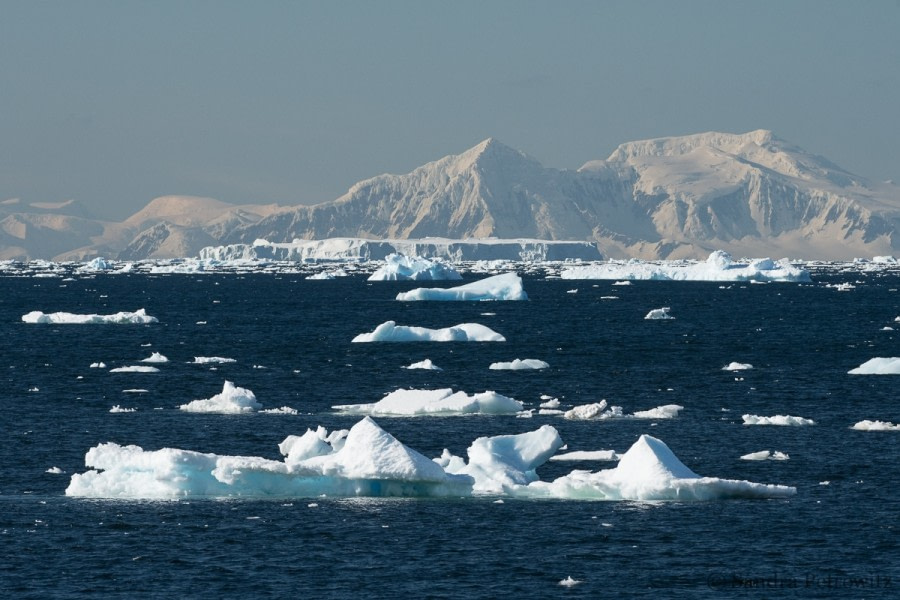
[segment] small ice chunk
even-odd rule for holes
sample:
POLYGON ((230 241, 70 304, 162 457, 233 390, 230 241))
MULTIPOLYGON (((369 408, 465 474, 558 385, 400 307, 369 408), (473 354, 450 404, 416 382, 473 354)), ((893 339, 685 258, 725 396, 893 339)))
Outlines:
POLYGON ((45 473, 57 475, 66 473, 62 470, 62 469, 56 466, 54 466, 47 469, 45 473))
POLYGON ((753 369, 753 365, 748 363, 731 362, 721 369, 727 371, 736 371, 749 370, 753 369))
POLYGON ((506 338, 487 327, 476 323, 465 323, 442 329, 431 329, 420 327, 397 325, 393 320, 383 323, 370 333, 360 334, 353 338, 352 342, 420 342, 424 341, 437 342, 505 342, 506 338))
POLYGON ((684 407, 679 405, 672 404, 661 406, 648 410, 634 412, 632 416, 639 419, 669 419, 676 418, 680 412, 684 407))
POLYGON ((644 320, 670 320, 675 318, 670 315, 670 307, 661 307, 663 308, 653 309, 647 313, 644 320))
POLYGON ((258 411, 262 414, 289 415, 294 416, 299 414, 299 411, 291 407, 287 406, 284 406, 276 408, 262 410, 258 411))
MULTIPOLYGON (((539 408, 548 409, 558 409, 561 404, 558 398, 551 398, 539 404, 539 408)), ((542 400, 544 397, 542 395, 542 400)))
POLYGON ((576 406, 564 413, 564 418, 571 420, 602 420, 622 416, 622 407, 614 406, 607 409, 608 405, 607 400, 601 400, 600 402, 576 406))
POLYGON ((425 359, 422 361, 417 362, 401 368, 413 370, 418 369, 425 370, 442 371, 443 369, 434 364, 430 359, 425 359))
POLYGON ((137 412, 137 408, 126 408, 119 405, 115 405, 108 411, 111 413, 130 413, 137 412))
POLYGON ((198 356, 194 358, 193 364, 216 364, 237 363, 236 359, 221 357, 214 356, 210 357, 198 356))
POLYGON ((135 365, 131 366, 127 366, 110 369, 108 373, 157 373, 161 371, 158 368, 150 366, 135 365))
POLYGON ((596 451, 573 451, 554 455, 548 460, 555 461, 613 461, 618 460, 619 456, 612 450, 598 450, 596 451))
POLYGON ((783 415, 767 416, 761 416, 746 414, 742 415, 743 425, 764 425, 787 426, 806 426, 815 424, 814 420, 796 416, 783 415))
POLYGON ((896 375, 900 374, 900 357, 877 357, 869 360, 858 367, 848 371, 849 374, 858 375, 896 375))
POLYGON ((863 431, 900 431, 900 424, 895 424, 891 422, 872 420, 864 420, 858 422, 852 426, 852 429, 863 431))
POLYGON ((575 579, 568 575, 565 579, 559 581, 559 585, 565 587, 572 587, 579 584, 583 583, 583 581, 575 579))
POLYGON ((331 407, 344 413, 389 416, 443 416, 467 414, 515 414, 523 409, 523 403, 492 391, 469 395, 461 391, 454 393, 450 387, 436 390, 412 389, 399 389, 389 394, 376 403, 348 405, 338 405, 331 407))
POLYGON ((141 324, 158 323, 158 318, 147 315, 144 308, 134 312, 120 312, 110 315, 88 314, 77 314, 61 312, 46 314, 40 311, 33 311, 21 317, 22 321, 26 323, 43 324, 141 324))
POLYGON ((179 410, 198 413, 237 414, 252 412, 262 407, 251 390, 235 386, 231 381, 225 380, 222 392, 208 399, 195 400, 186 404, 179 406, 179 410))
POLYGON ((775 460, 789 460, 789 456, 785 452, 764 450, 763 451, 755 452, 744 455, 740 457, 741 460, 752 461, 775 460))
POLYGON ((141 362, 148 363, 166 363, 170 360, 165 356, 157 352, 153 352, 150 357, 141 360, 141 362))
POLYGON ((523 287, 521 278, 515 273, 506 273, 452 288, 419 288, 406 292, 400 292, 395 299, 402 301, 419 301, 424 300, 441 301, 519 301, 528 299, 523 287))
POLYGON ((549 364, 544 361, 536 359, 519 359, 517 358, 510 362, 498 362, 492 363, 489 367, 490 370, 539 370, 549 368, 549 364))
POLYGON ((93 362, 95 363, 91 363, 89 367, 92 368, 96 368, 103 369, 107 368, 107 365, 103 362, 93 362))

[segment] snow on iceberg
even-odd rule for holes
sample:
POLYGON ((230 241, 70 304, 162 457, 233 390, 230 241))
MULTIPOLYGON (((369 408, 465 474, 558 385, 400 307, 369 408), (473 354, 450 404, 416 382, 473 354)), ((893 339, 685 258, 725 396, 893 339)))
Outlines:
POLYGON ((808 419, 801 417, 784 415, 766 416, 761 416, 746 414, 742 416, 743 425, 764 425, 787 426, 806 426, 815 424, 814 420, 808 419))
POLYGON ((490 370, 537 370, 549 368, 549 364, 544 361, 536 359, 519 359, 517 358, 510 362, 498 362, 492 363, 489 367, 490 370))
POLYGON ((900 374, 900 357, 877 357, 869 360, 858 367, 850 370, 847 374, 862 375, 893 375, 900 374))
POLYGON ((734 371, 749 370, 753 369, 753 365, 748 363, 731 362, 721 369, 727 371, 734 371))
POLYGON ((407 256, 402 254, 392 253, 385 257, 385 265, 376 270, 367 280, 372 281, 403 281, 410 280, 415 281, 438 280, 461 280, 463 276, 451 266, 437 259, 431 259, 414 256, 407 256))
POLYGON ((452 288, 419 288, 406 292, 401 292, 396 296, 396 300, 407 301, 429 300, 446 301, 519 301, 528 299, 523 287, 521 278, 515 273, 505 273, 452 288))
POLYGON ((663 308, 653 309, 645 316, 645 320, 670 320, 675 318, 670 315, 670 307, 661 307, 663 308))
POLYGON ((152 316, 147 315, 144 308, 134 312, 120 312, 110 315, 88 314, 76 314, 64 312, 58 312, 46 314, 40 311, 33 311, 21 317, 22 321, 26 323, 45 324, 142 324, 157 323, 158 319, 152 316))
POLYGON ((468 395, 463 391, 455 392, 450 388, 433 390, 411 389, 400 389, 390 393, 377 402, 368 404, 336 405, 332 409, 351 414, 363 414, 377 416, 439 416, 481 414, 499 415, 504 414, 515 414, 523 409, 523 403, 492 391, 468 395))
POLYGON ((747 264, 734 262, 726 251, 713 251, 705 262, 679 261, 648 262, 636 259, 573 267, 562 271, 560 275, 561 279, 647 280, 684 281, 761 281, 806 282, 810 281, 809 271, 793 266, 787 259, 776 261, 767 258, 754 260, 747 264))
POLYGON ((427 370, 442 371, 443 369, 434 364, 430 359, 425 359, 422 361, 417 362, 401 368, 412 370, 427 370))
POLYGON ((84 458, 89 471, 73 475, 65 492, 67 496, 101 498, 168 499, 187 497, 239 497, 396 496, 428 496, 469 495, 472 484, 471 478, 447 473, 439 465, 404 445, 369 418, 365 418, 352 427, 337 449, 328 442, 328 436, 321 436, 322 445, 304 446, 295 435, 282 443, 283 462, 259 457, 217 455, 170 448, 148 452, 137 446, 123 446, 113 443, 104 443, 90 449, 84 458))
POLYGON ((186 404, 179 406, 179 410, 198 413, 237 414, 252 412, 263 407, 256 398, 253 392, 245 388, 237 387, 230 381, 225 380, 222 392, 208 399, 195 400, 186 404))
POLYGON ((852 429, 863 431, 900 431, 900 424, 895 424, 891 422, 867 420, 863 420, 858 422, 852 426, 852 429))
POLYGON ((378 326, 372 333, 360 334, 353 338, 352 342, 418 342, 422 341, 439 342, 505 342, 506 338, 487 327, 476 323, 465 323, 442 329, 430 329, 421 327, 397 325, 395 321, 388 321, 378 326))

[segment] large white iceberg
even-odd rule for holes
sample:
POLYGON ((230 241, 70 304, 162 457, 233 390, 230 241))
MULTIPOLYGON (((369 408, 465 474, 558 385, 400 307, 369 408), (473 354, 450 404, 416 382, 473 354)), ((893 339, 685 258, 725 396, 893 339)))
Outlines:
POLYGON ((220 393, 208 399, 195 400, 186 404, 179 406, 179 409, 188 412, 202 413, 235 414, 250 413, 263 407, 257 400, 254 393, 248 389, 235 386, 232 382, 226 380, 220 393))
POLYGON ((482 414, 500 415, 505 414, 515 414, 523 409, 523 403, 492 391, 468 395, 463 391, 455 392, 450 388, 432 390, 416 389, 399 389, 387 395, 378 402, 366 404, 338 405, 331 407, 337 410, 352 414, 361 414, 377 416, 436 416, 482 414))
POLYGON ((434 496, 465 496, 473 494, 501 494, 525 498, 569 498, 595 500, 708 500, 728 498, 780 498, 795 494, 795 488, 698 476, 680 462, 661 440, 644 435, 624 454, 616 468, 597 472, 575 471, 548 483, 539 480, 536 470, 564 445, 557 431, 549 424, 529 433, 477 438, 468 449, 468 461, 444 451, 440 458, 431 460, 404 445, 367 417, 348 430, 329 434, 322 427, 299 436, 290 436, 278 446, 285 459, 278 461, 259 457, 219 455, 169 448, 148 452, 139 447, 105 443, 89 449, 84 460, 90 471, 72 476, 65 495, 79 497, 150 499, 201 497, 434 496))
POLYGON ((26 323, 45 324, 141 324, 158 323, 158 318, 147 315, 144 308, 134 312, 120 312, 110 315, 88 314, 76 314, 64 312, 58 312, 46 314, 40 311, 33 311, 21 317, 22 321, 26 323))
POLYGON ((848 371, 849 374, 860 375, 895 375, 900 374, 900 357, 877 357, 869 360, 857 367, 848 371))
POLYGON ((636 259, 573 267, 563 270, 559 276, 563 279, 645 280, 688 281, 763 281, 806 282, 810 281, 809 271, 793 266, 787 259, 776 261, 767 258, 754 260, 748 263, 736 263, 727 252, 719 250, 711 253, 706 262, 678 261, 649 262, 636 259))
POLYGON ((472 478, 447 473, 439 465, 401 443, 370 419, 365 418, 351 428, 345 437, 339 436, 336 443, 327 436, 316 433, 299 438, 292 436, 280 446, 286 459, 278 461, 258 457, 217 455, 170 448, 148 452, 137 446, 122 446, 112 443, 101 444, 87 451, 85 463, 92 470, 72 476, 65 495, 80 497, 167 499, 183 497, 316 497, 321 495, 336 496, 441 496, 470 494, 472 478))
POLYGON ((476 323, 465 323, 443 329, 430 329, 421 327, 397 325, 395 321, 388 321, 378 326, 372 333, 360 334, 353 338, 352 342, 418 342, 422 341, 437 342, 506 342, 505 338, 487 327, 476 323))
POLYGON ((519 301, 528 299, 523 287, 521 278, 515 273, 505 273, 452 288, 419 288, 406 292, 401 292, 396 296, 396 300, 407 301, 427 300, 448 301, 519 301))
POLYGON ((536 359, 519 359, 517 358, 509 362, 498 362, 492 363, 489 367, 490 370, 539 370, 549 368, 549 364, 544 361, 536 359))
POLYGON ((416 281, 439 280, 461 280, 462 276, 454 268, 440 260, 408 256, 401 254, 393 253, 385 257, 385 265, 376 270, 367 280, 372 281, 402 281, 411 280, 416 281))

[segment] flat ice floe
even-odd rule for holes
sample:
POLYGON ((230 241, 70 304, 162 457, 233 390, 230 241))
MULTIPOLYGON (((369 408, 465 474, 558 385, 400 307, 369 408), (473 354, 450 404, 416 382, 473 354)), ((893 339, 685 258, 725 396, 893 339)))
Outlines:
POLYGON ((795 267, 786 259, 775 261, 767 258, 754 260, 748 263, 736 263, 727 252, 719 250, 712 253, 705 262, 679 261, 648 262, 636 259, 575 267, 561 271, 560 278, 565 279, 641 280, 688 281, 759 281, 806 282, 810 281, 809 271, 795 267))
POLYGON ((396 300, 407 301, 427 300, 439 301, 519 301, 528 299, 523 287, 521 278, 515 273, 505 273, 452 288, 419 288, 406 292, 401 292, 396 296, 396 300))
POLYGON ((236 359, 229 358, 223 357, 212 357, 196 356, 192 364, 216 364, 237 363, 236 359))
POLYGON ((731 362, 721 369, 727 371, 736 371, 749 370, 753 369, 753 365, 748 363, 731 362))
POLYGON ((186 404, 179 406, 180 410, 198 413, 234 414, 249 413, 263 407, 257 400, 253 392, 245 388, 237 387, 230 381, 225 380, 222 392, 208 399, 195 400, 186 404))
POLYGON ((644 435, 621 457, 618 467, 597 472, 576 471, 550 482, 540 481, 536 472, 563 444, 558 432, 549 424, 529 433, 477 438, 467 450, 468 461, 444 451, 441 457, 432 460, 404 445, 367 416, 348 431, 329 433, 320 427, 301 436, 289 436, 278 447, 285 459, 278 461, 259 457, 219 455, 169 448, 148 452, 139 447, 104 443, 90 449, 84 457, 88 472, 72 475, 66 496, 102 498, 167 499, 190 497, 243 497, 394 496, 417 497, 433 496, 504 495, 525 498, 564 498, 594 500, 710 500, 732 498, 781 498, 795 494, 796 488, 698 476, 679 461, 663 441, 644 435))
POLYGON ((465 323, 443 329, 430 329, 421 327, 397 325, 395 321, 388 321, 378 326, 372 333, 360 334, 353 338, 352 342, 419 342, 423 341, 436 342, 505 342, 506 338, 487 327, 476 323, 465 323))
POLYGON ((425 359, 422 361, 417 362, 401 368, 412 370, 425 370, 442 371, 443 369, 434 364, 430 359, 425 359))
POLYGON ((740 457, 741 460, 752 461, 775 460, 780 461, 789 460, 789 456, 785 452, 764 450, 757 452, 747 454, 740 457))
POLYGON ((157 352, 153 352, 150 357, 141 360, 141 362, 146 363, 165 363, 170 362, 168 358, 160 353, 157 352))
POLYGON ((649 410, 637 411, 632 414, 625 414, 621 406, 608 406, 607 400, 601 400, 600 402, 576 406, 562 414, 564 418, 570 420, 603 420, 629 418, 635 419, 675 419, 684 407, 680 405, 673 404, 660 406, 649 410))
POLYGON ((549 368, 549 364, 544 361, 536 359, 518 359, 508 362, 498 362, 492 363, 489 367, 490 370, 539 370, 549 368))
POLYGON ((867 420, 863 420, 858 422, 852 426, 852 429, 863 431, 900 431, 900 424, 895 424, 891 422, 867 420))
POLYGON ((78 314, 63 312, 58 312, 46 314, 40 311, 33 311, 21 317, 22 321, 26 323, 45 324, 141 324, 158 323, 158 318, 147 315, 144 308, 134 312, 120 312, 110 315, 88 314, 78 314))
POLYGON ((372 281, 400 281, 455 280, 461 280, 462 276, 454 268, 440 260, 393 253, 385 257, 385 265, 376 270, 367 280, 372 281))
POLYGON ((492 391, 468 395, 463 391, 455 392, 450 388, 436 390, 400 389, 390 393, 376 403, 332 406, 333 409, 350 414, 362 414, 376 416, 444 416, 482 414, 498 415, 515 414, 523 409, 523 403, 492 391))
POLYGON ((548 460, 553 461, 616 461, 620 457, 612 450, 599 450, 595 451, 573 451, 554 455, 548 460))
POLYGON ((783 415, 767 416, 761 416, 746 414, 742 416, 743 425, 763 425, 786 426, 807 426, 815 424, 814 420, 796 416, 783 415))
POLYGON ((849 374, 860 375, 895 375, 900 374, 900 357, 877 357, 869 360, 858 367, 848 371, 849 374))
POLYGON ((161 371, 157 368, 151 366, 136 365, 132 366, 127 366, 110 369, 108 373, 157 373, 161 371))

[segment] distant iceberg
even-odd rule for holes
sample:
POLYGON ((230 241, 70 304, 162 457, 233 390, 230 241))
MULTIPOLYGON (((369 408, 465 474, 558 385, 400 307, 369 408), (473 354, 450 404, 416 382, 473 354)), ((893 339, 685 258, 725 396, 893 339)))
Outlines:
POLYGON ((765 450, 747 454, 740 457, 741 460, 753 461, 772 460, 780 461, 789 460, 789 456, 785 452, 765 450))
POLYGON ((562 414, 566 420, 603 420, 627 418, 632 419, 672 419, 677 418, 680 412, 684 407, 680 405, 671 404, 629 414, 624 413, 621 406, 608 406, 606 399, 599 402, 576 406, 562 414))
POLYGON ((366 416, 349 430, 329 434, 323 427, 308 431, 302 436, 289 436, 278 447, 285 459, 278 461, 260 457, 220 455, 168 448, 148 452, 139 447, 104 443, 90 449, 84 457, 88 472, 72 475, 65 494, 72 497, 145 499, 173 499, 187 497, 239 497, 398 496, 413 497, 500 494, 524 498, 555 498, 596 500, 711 500, 733 498, 781 498, 795 494, 796 488, 698 476, 680 462, 663 441, 644 435, 621 457, 618 467, 596 472, 576 471, 550 482, 540 481, 536 471, 564 445, 556 429, 548 425, 527 433, 478 438, 467 448, 468 461, 444 451, 440 458, 430 459, 403 444, 366 416))
POLYGON ((415 389, 399 389, 389 394, 376 403, 347 405, 336 405, 331 408, 345 413, 378 416, 438 416, 484 414, 496 415, 515 414, 523 409, 523 403, 492 391, 469 395, 461 391, 454 393, 451 388, 433 390, 415 389))
POLYGON ((394 253, 385 256, 385 265, 376 270, 367 280, 372 281, 405 281, 410 280, 415 281, 438 280, 461 280, 462 277, 459 272, 449 265, 437 259, 431 259, 394 253))
POLYGON ((490 370, 537 370, 546 369, 550 366, 547 362, 536 359, 519 359, 517 358, 509 362, 498 362, 492 363, 489 367, 490 370))
POLYGON ((202 413, 233 414, 250 413, 263 407, 257 400, 254 393, 248 389, 235 386, 233 382, 225 380, 222 392, 208 399, 195 400, 186 404, 179 406, 179 409, 187 412, 202 413))
POLYGON ((192 364, 216 364, 237 363, 236 359, 212 356, 212 357, 196 356, 192 364))
POLYGON ((896 375, 900 374, 900 357, 877 357, 869 360, 858 367, 850 370, 847 374, 860 375, 896 375))
POLYGON ((422 361, 417 362, 401 368, 412 370, 425 370, 442 371, 443 369, 434 364, 430 359, 425 359, 422 361))
POLYGON ((401 292, 396 296, 396 300, 407 301, 414 301, 419 300, 434 301, 519 301, 528 299, 523 287, 521 278, 515 273, 505 273, 480 280, 467 284, 450 288, 419 288, 406 292, 401 292))
POLYGON ((476 323, 465 323, 442 329, 430 329, 421 327, 397 325, 394 321, 388 321, 378 326, 372 333, 360 334, 353 338, 352 342, 450 342, 505 342, 506 338, 487 327, 476 323))
POLYGON ((863 420, 858 422, 852 426, 852 429, 863 431, 900 431, 900 424, 895 424, 891 422, 867 420, 863 420))
POLYGON ((157 367, 138 365, 132 366, 127 366, 110 369, 108 373, 157 373, 160 371, 157 367))
POLYGON ((647 313, 644 320, 671 320, 676 318, 670 315, 670 307, 661 307, 663 308, 653 309, 647 313))
POLYGON ((753 365, 748 363, 731 362, 721 369, 727 371, 734 371, 749 370, 753 369, 753 365))
POLYGON ((810 281, 809 271, 793 266, 787 259, 776 261, 767 258, 754 260, 748 263, 735 263, 729 253, 719 250, 712 253, 705 262, 677 261, 649 262, 635 259, 567 268, 560 273, 561 279, 643 280, 684 281, 753 281, 806 282, 810 281))
POLYGON ((141 362, 146 363, 165 363, 169 362, 168 358, 160 353, 156 352, 153 352, 150 357, 141 360, 141 362))
POLYGON ((746 414, 742 416, 743 425, 763 425, 786 426, 807 426, 815 424, 814 420, 796 416, 783 415, 767 416, 761 416, 746 414))
POLYGON ((158 323, 158 318, 147 315, 144 308, 134 312, 120 312, 110 315, 88 314, 76 314, 64 312, 59 312, 47 314, 39 311, 33 311, 21 317, 22 321, 26 323, 45 324, 141 324, 158 323))

